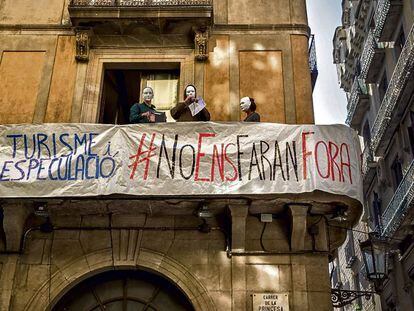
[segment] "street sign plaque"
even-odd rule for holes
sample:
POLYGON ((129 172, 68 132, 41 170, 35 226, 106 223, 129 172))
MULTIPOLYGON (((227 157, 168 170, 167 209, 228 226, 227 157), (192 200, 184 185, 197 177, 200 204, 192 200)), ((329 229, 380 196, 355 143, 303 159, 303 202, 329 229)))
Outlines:
POLYGON ((253 311, 289 311, 289 298, 287 293, 254 293, 253 296, 253 311))

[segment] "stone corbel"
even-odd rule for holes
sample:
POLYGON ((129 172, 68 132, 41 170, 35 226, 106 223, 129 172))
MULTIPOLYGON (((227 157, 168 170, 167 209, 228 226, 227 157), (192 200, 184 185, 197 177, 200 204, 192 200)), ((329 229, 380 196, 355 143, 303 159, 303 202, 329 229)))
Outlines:
POLYGON ((248 205, 238 204, 230 204, 229 207, 231 215, 231 245, 232 251, 245 251, 246 229, 246 221, 248 213, 248 205))
POLYGON ((78 27, 80 28, 75 28, 76 42, 76 50, 75 59, 80 62, 86 62, 89 60, 90 46, 90 38, 92 34, 92 33, 91 29, 87 28, 82 28, 78 27))
POLYGON ((290 245, 292 251, 299 251, 304 250, 306 234, 307 232, 307 217, 309 206, 305 205, 300 205, 290 204, 289 208, 291 219, 291 228, 290 245))
POLYGON ((194 40, 195 46, 195 59, 198 61, 206 61, 208 58, 208 45, 209 33, 207 27, 202 27, 194 30, 195 34, 194 40))
POLYGON ((8 204, 2 206, 3 214, 3 219, 2 223, 4 239, 5 249, 6 252, 19 252, 21 248, 21 245, 25 224, 28 216, 31 214, 32 210, 31 208, 22 204, 8 204))

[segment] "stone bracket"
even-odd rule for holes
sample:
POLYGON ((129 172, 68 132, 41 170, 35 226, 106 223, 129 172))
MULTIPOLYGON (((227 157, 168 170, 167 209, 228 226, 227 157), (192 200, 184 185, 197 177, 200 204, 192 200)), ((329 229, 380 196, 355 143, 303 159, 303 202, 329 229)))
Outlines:
POLYGON ((291 219, 291 227, 290 246, 292 251, 299 251, 304 250, 306 233, 307 233, 307 217, 309 206, 307 205, 298 205, 290 204, 289 208, 291 219))
POLYGON ((207 28, 208 27, 199 27, 201 28, 194 29, 195 35, 194 39, 195 47, 195 58, 197 61, 201 61, 203 62, 207 60, 208 58, 208 50, 209 32, 207 28))
POLYGON ((5 249, 6 252, 19 252, 21 249, 21 244, 23 236, 25 224, 28 216, 31 214, 31 208, 22 204, 10 204, 2 206, 3 212, 3 222, 2 224, 4 237, 5 249))
POLYGON ((80 27, 76 27, 75 30, 76 43, 76 48, 75 59, 80 62, 88 62, 89 60, 90 48, 90 39, 92 35, 92 31, 90 28, 80 27))
POLYGON ((245 251, 246 229, 246 221, 248 213, 248 205, 236 204, 234 205, 228 205, 231 213, 231 247, 233 251, 245 251))

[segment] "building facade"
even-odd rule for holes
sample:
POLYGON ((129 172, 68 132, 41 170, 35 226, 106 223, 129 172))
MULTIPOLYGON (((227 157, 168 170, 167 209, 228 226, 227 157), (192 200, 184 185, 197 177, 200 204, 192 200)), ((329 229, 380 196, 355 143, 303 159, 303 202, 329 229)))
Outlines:
MULTIPOLYGON (((8 197, 4 191, 0 200, 0 310, 253 310, 256 295, 268 295, 273 302, 280 293, 284 308, 291 310, 332 310, 328 268, 329 258, 347 236, 333 215, 345 209, 349 223, 355 224, 362 210, 359 200, 332 192, 315 191, 292 195, 210 195, 164 197, 154 193, 148 196, 115 195, 58 197, 54 196, 8 197)), ((258 1, 248 0, 156 0, 152 1, 100 0, 5 0, 0 7, 0 130, 14 128, 8 124, 26 124, 28 129, 45 127, 43 123, 53 123, 82 128, 82 124, 128 124, 128 111, 146 85, 154 88, 156 108, 166 112, 180 100, 187 84, 196 84, 198 95, 203 97, 214 121, 241 121, 239 98, 249 96, 255 98, 263 121, 287 124, 313 124, 312 81, 318 72, 309 70, 309 36, 305 0, 258 1)), ((6 161, 2 165, 2 183, 8 171, 6 161)), ((166 131, 174 129, 174 124, 167 123, 166 131)), ((360 176, 355 172, 354 185, 360 176)), ((44 148, 44 141, 37 146, 44 148)))
MULTIPOLYGON (((336 29, 333 42, 334 47, 333 56, 337 69, 340 86, 346 92, 348 100, 348 113, 346 123, 358 131, 363 138, 364 145, 362 171, 364 183, 365 208, 361 223, 353 229, 364 232, 375 231, 389 239, 391 245, 389 265, 390 274, 384 285, 384 289, 381 295, 382 310, 410 310, 414 308, 413 274, 414 268, 413 234, 414 154, 414 105, 413 96, 414 34, 413 30, 414 14, 414 1, 392 1, 388 0, 362 1, 342 1, 342 25, 336 29)), ((361 255, 355 246, 364 234, 356 232, 350 232, 346 243, 339 251, 336 268, 340 276, 336 281, 339 286, 358 290, 370 288, 364 277, 364 269, 361 255)), ((379 303, 373 300, 360 302, 364 310, 372 310, 380 308, 379 303)))

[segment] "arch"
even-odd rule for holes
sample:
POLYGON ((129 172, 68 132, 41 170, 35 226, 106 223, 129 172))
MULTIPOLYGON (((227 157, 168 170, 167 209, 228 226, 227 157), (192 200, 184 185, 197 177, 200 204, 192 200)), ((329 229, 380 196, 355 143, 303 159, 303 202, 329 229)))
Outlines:
POLYGON ((41 311, 48 310, 56 304, 68 291, 76 286, 82 281, 106 271, 121 269, 138 269, 146 270, 159 275, 169 280, 177 286, 187 297, 196 311, 216 310, 213 302, 206 289, 200 281, 182 264, 165 254, 146 249, 141 249, 136 261, 121 261, 113 262, 109 251, 103 250, 87 254, 78 258, 74 261, 54 272, 49 280, 43 283, 25 306, 24 311, 41 311), (100 258, 101 262, 93 267, 88 264, 88 258, 92 257, 100 258))

